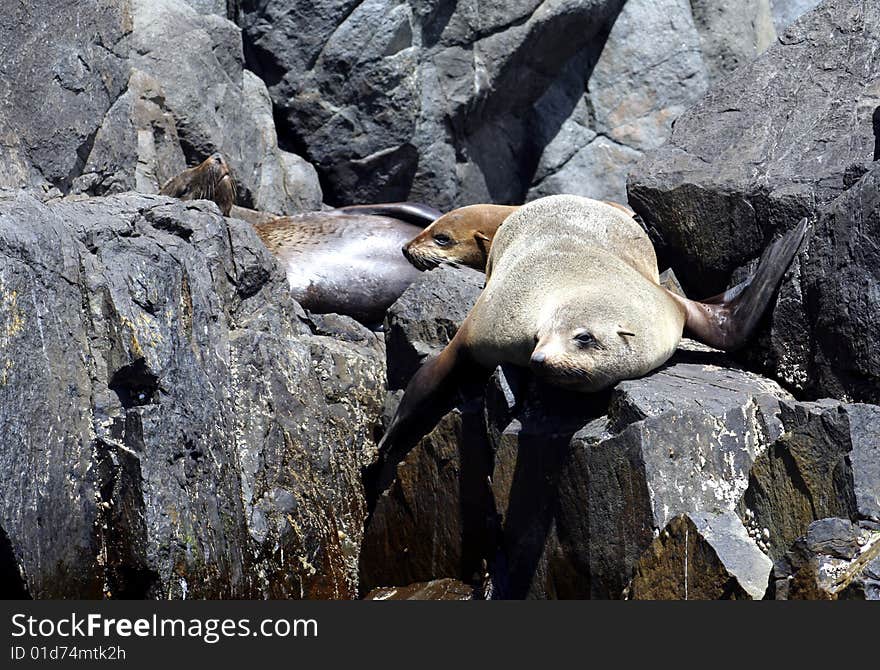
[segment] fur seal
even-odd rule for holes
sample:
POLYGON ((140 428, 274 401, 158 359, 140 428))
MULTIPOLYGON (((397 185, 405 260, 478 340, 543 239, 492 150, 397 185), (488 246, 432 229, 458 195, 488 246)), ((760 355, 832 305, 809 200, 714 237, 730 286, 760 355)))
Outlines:
POLYGON ((220 153, 214 153, 197 166, 186 170, 168 180, 160 189, 159 194, 186 200, 206 199, 214 201, 219 207, 224 216, 228 216, 236 200, 236 189, 234 180, 225 157, 220 153))
POLYGON ((283 265, 293 296, 305 308, 316 313, 338 313, 350 316, 370 326, 381 324, 385 311, 418 276, 419 272, 400 254, 401 246, 442 215, 440 211, 423 204, 407 202, 355 205, 291 216, 283 216, 235 206, 235 186, 229 166, 222 154, 215 153, 197 166, 184 171, 164 184, 160 193, 185 200, 210 199, 216 202, 225 216, 233 215, 250 223, 264 243, 283 265))
MULTIPOLYGON (((491 245, 499 227, 507 217, 517 211, 521 207, 487 204, 477 204, 459 208, 445 214, 439 218, 403 247, 403 253, 411 263, 421 270, 433 269, 442 263, 464 265, 481 271, 485 271, 491 245)), ((632 217, 635 213, 623 205, 609 201, 603 201, 632 217)))
POLYGON ((348 315, 369 326, 380 324, 386 310, 421 273, 404 258, 400 251, 401 246, 421 229, 415 225, 387 216, 343 210, 331 210, 277 218, 267 222, 254 224, 254 229, 267 247, 278 259, 286 273, 292 295, 304 308, 317 313, 336 313, 348 315))
POLYGON ((368 486, 377 494, 393 481, 394 467, 451 406, 457 387, 468 377, 486 378, 501 362, 526 367, 551 384, 589 393, 610 387, 621 380, 641 376, 663 364, 675 350, 685 330, 696 339, 718 349, 731 350, 742 346, 749 338, 803 240, 808 227, 807 219, 766 249, 752 277, 726 292, 699 303, 673 293, 659 285, 655 251, 645 232, 629 214, 603 202, 575 196, 550 196, 527 204, 508 217, 496 235, 489 254, 486 287, 451 342, 440 354, 427 360, 410 381, 401 402, 380 444, 380 459, 368 473, 368 486))

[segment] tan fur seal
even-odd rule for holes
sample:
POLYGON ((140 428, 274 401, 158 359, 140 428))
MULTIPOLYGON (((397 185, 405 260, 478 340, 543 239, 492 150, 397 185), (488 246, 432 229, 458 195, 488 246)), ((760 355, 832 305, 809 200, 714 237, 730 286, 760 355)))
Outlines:
MULTIPOLYGON (((442 263, 448 263, 467 266, 481 271, 485 271, 491 245, 499 227, 507 217, 519 209, 519 206, 507 206, 487 204, 478 204, 459 208, 445 214, 439 218, 403 247, 403 253, 411 263, 421 270, 433 269, 442 263)), ((617 203, 605 201, 609 205, 618 209, 632 217, 634 213, 626 207, 617 203)))
POLYGON ((214 153, 197 166, 186 170, 167 181, 160 189, 159 194, 186 200, 208 199, 216 202, 224 216, 228 216, 236 200, 236 189, 234 180, 226 160, 221 153, 214 153))
POLYGON ((478 373, 484 377, 502 362, 528 368, 551 384, 587 393, 610 387, 620 380, 642 376, 664 363, 673 354, 685 329, 695 338, 718 349, 729 350, 742 346, 754 329, 802 241, 807 228, 807 220, 769 247, 752 276, 732 290, 700 303, 672 293, 660 285, 654 248, 643 229, 626 213, 603 202, 575 196, 550 196, 527 204, 506 219, 496 235, 488 259, 486 287, 449 345, 438 356, 428 359, 410 381, 396 413, 380 443, 380 460, 368 476, 381 492, 393 478, 393 469, 406 453, 450 407, 460 380, 478 373))

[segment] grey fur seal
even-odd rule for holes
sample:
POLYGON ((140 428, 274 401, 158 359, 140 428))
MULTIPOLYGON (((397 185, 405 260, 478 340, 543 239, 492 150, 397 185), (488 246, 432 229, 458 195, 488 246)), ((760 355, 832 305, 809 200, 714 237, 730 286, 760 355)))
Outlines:
POLYGON ((656 255, 647 234, 630 215, 603 202, 575 196, 551 196, 528 203, 503 221, 489 252, 486 287, 451 342, 438 356, 427 359, 409 382, 401 402, 380 443, 380 459, 367 473, 368 487, 378 494, 391 483, 396 465, 450 407, 456 390, 464 378, 486 378, 501 362, 528 368, 551 384, 582 392, 600 391, 624 379, 642 376, 664 363, 673 354, 685 330, 693 337, 717 349, 734 350, 747 342, 803 240, 809 225, 806 219, 766 249, 753 276, 727 292, 699 303, 671 292, 659 284, 656 255))
POLYGON ((267 247, 277 258, 285 271, 292 294, 303 307, 313 312, 346 314, 372 327, 381 323, 386 310, 421 273, 400 254, 401 246, 421 229, 415 225, 387 216, 341 210, 331 210, 277 218, 268 222, 254 224, 254 229, 267 247))
POLYGON ((305 308, 313 312, 346 314, 372 327, 380 324, 387 309, 420 274, 400 253, 401 246, 442 215, 439 211, 423 204, 407 202, 355 205, 291 216, 282 216, 235 206, 235 185, 229 166, 222 154, 215 153, 200 164, 177 175, 163 185, 161 194, 188 200, 209 199, 216 201, 225 217, 231 215, 250 222, 262 240, 283 266, 294 298, 305 308))
MULTIPOLYGON (((477 204, 461 207, 442 215, 403 247, 403 253, 411 263, 421 270, 433 269, 442 263, 447 263, 467 266, 481 271, 485 271, 491 245, 499 227, 506 218, 518 210, 520 206, 511 206, 488 204, 477 204)), ((623 205, 609 201, 603 201, 632 217, 635 213, 623 205)))

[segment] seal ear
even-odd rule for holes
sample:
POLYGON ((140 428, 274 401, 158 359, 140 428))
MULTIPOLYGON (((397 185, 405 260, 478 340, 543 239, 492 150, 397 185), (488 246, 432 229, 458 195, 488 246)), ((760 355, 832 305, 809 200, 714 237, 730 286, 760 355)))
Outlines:
POLYGON ((477 230, 474 234, 474 238, 478 248, 485 262, 488 256, 492 241, 492 238, 477 230))
POLYGON ((698 302, 679 296, 667 289, 667 293, 684 307, 686 315, 685 327, 697 340, 716 348, 728 351, 742 347, 753 332, 803 241, 810 226, 809 221, 804 217, 797 226, 767 248, 763 254, 756 270, 747 280, 723 293, 698 302))

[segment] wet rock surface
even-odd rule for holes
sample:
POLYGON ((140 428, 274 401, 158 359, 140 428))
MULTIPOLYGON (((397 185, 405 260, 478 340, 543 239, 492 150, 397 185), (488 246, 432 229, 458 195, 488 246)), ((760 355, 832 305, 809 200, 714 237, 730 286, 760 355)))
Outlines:
POLYGON ((221 597, 353 598, 357 591, 357 564, 365 512, 360 470, 373 456, 373 432, 386 391, 382 347, 375 334, 362 330, 360 343, 312 333, 302 310, 289 298, 284 278, 248 224, 220 217, 215 206, 179 202, 153 196, 128 195, 47 205, 26 194, 0 200, 0 429, 5 437, 0 450, 4 492, 0 513, 4 567, 21 576, 5 586, 37 598, 86 597, 216 598, 221 597))

